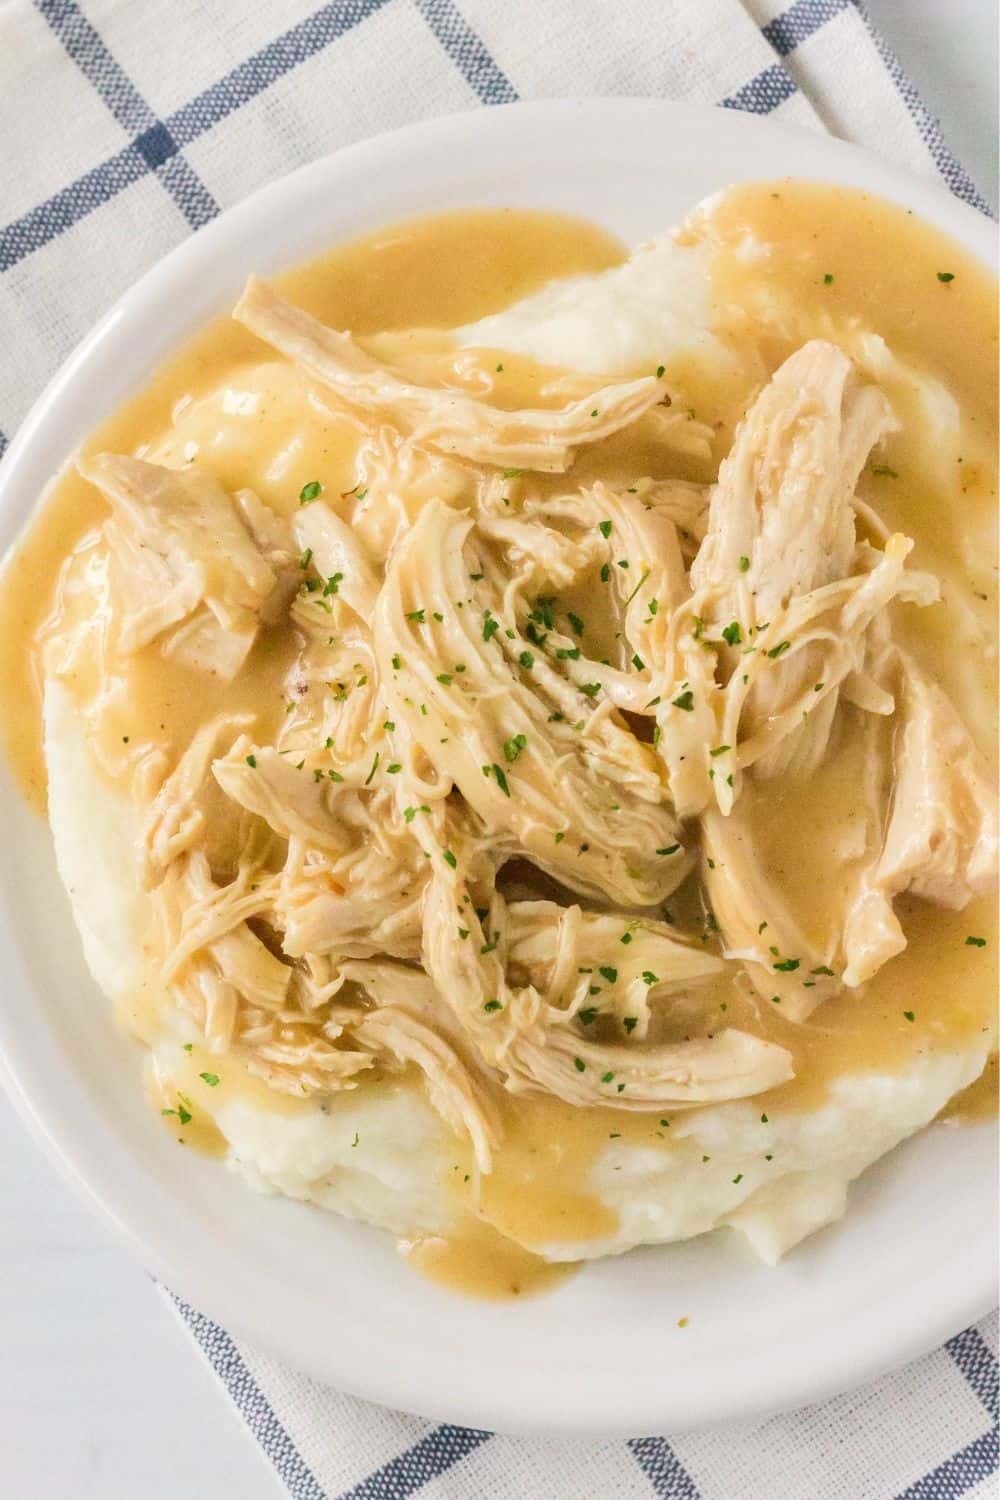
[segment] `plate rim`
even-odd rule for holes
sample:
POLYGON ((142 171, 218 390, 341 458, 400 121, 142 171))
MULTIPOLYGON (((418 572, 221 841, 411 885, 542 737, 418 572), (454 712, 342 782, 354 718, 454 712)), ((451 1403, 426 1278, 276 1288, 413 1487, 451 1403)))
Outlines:
MULTIPOLYGON (((996 261, 991 222, 937 184, 914 177, 847 143, 737 112, 656 99, 581 99, 521 102, 438 117, 362 140, 308 163, 256 190, 156 262, 93 327, 47 384, 16 433, 0 465, 0 550, 4 558, 44 498, 43 471, 51 480, 53 443, 63 462, 100 417, 83 417, 85 372, 173 293, 186 285, 199 264, 224 256, 241 233, 339 174, 349 175, 397 150, 408 153, 511 131, 573 126, 583 117, 610 121, 630 116, 630 129, 650 117, 727 133, 733 130, 779 152, 782 142, 811 145, 820 180, 848 183, 899 202, 917 199, 920 212, 989 266, 996 261)), ((72 1105, 52 1097, 28 1034, 21 1036, 9 997, 16 987, 30 999, 32 988, 10 927, 7 895, 0 881, 0 953, 10 953, 13 982, 0 1001, 0 1075, 21 1116, 63 1175, 103 1216, 157 1278, 258 1346, 274 1349, 275 1342, 228 1288, 151 1238, 140 1211, 132 1212, 113 1173, 72 1133, 72 1105)), ((674 1411, 670 1432, 790 1409, 859 1385, 934 1348, 988 1311, 995 1302, 995 1277, 985 1277, 895 1337, 888 1355, 870 1336, 851 1357, 802 1389, 800 1372, 759 1390, 712 1403, 692 1401, 674 1411)), ((663 1406, 655 1395, 646 1405, 650 1421, 567 1403, 556 1413, 529 1411, 518 1393, 496 1393, 485 1410, 482 1395, 428 1390, 412 1373, 381 1367, 364 1371, 352 1366, 335 1377, 338 1389, 435 1419, 511 1432, 630 1436, 658 1430, 652 1408, 663 1406)), ((182 331, 173 331, 149 357, 150 370, 208 315, 196 302, 182 331)), ((333 1379, 329 1363, 317 1363, 312 1350, 277 1353, 326 1383, 333 1379)), ((122 398, 117 395, 102 406, 106 415, 122 398)), ((785 174, 762 171, 761 180, 785 174)))

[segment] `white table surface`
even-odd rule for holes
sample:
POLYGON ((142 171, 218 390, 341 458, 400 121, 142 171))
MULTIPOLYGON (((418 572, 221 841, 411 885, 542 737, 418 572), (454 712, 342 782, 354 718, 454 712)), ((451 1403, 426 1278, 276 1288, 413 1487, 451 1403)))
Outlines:
MULTIPOLYGON (((0 1098, 0 1478, 0 1494, 13 1500, 282 1500, 286 1495, 189 1339, 146 1274, 59 1178, 4 1099, 0 1098)), ((868 0, 869 10, 944 126, 949 142, 995 204, 997 169, 996 25, 994 0, 868 0)))

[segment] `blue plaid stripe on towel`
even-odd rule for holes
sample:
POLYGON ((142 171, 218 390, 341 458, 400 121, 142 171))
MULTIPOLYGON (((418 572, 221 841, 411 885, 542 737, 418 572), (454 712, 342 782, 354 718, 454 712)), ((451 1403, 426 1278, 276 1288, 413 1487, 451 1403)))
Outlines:
MULTIPOLYGON (((964 201, 987 208, 894 58, 853 0, 362 0, 8 0, 0 6, 0 325, 19 358, 0 367, 0 453, 47 379, 93 322, 139 275, 184 237, 265 182, 344 144, 427 116, 518 99, 590 94, 664 96, 765 114, 818 132, 829 129, 918 173, 939 177, 964 201)), ((243 1346, 189 1307, 179 1312, 294 1500, 395 1500, 418 1493, 427 1500, 592 1500, 889 1500, 948 1500, 995 1495, 998 1399, 995 1319, 961 1333, 937 1353, 866 1389, 791 1415, 684 1437, 590 1443, 517 1439, 422 1421, 332 1392, 243 1346)))

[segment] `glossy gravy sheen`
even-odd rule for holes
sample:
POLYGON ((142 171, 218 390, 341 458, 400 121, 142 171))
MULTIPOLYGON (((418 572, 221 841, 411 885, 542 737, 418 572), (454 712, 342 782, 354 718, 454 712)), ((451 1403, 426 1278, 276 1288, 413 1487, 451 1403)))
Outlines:
MULTIPOLYGON (((915 562, 942 576, 944 602, 905 616, 907 643, 953 694, 987 754, 993 754, 995 568, 996 316, 991 277, 945 237, 898 209, 853 192, 805 183, 777 183, 735 190, 690 235, 710 234, 719 245, 712 284, 717 327, 741 355, 740 375, 710 379, 696 361, 666 359, 668 381, 718 433, 711 467, 688 461, 689 478, 710 479, 743 410, 768 373, 807 338, 830 335, 850 349, 866 329, 954 391, 962 407, 962 450, 944 460, 925 433, 917 391, 898 373, 882 378, 903 426, 889 441, 884 476, 865 471, 860 491, 889 523, 916 538, 915 562), (740 253, 748 233, 770 247, 763 259, 740 253)), ((463 213, 410 222, 340 249, 279 279, 285 293, 329 323, 369 337, 411 372, 483 392, 496 404, 562 404, 538 390, 550 373, 511 355, 455 355, 434 332, 493 312, 557 276, 599 270, 622 261, 625 249, 601 229, 562 216, 503 211, 463 213)), ((353 424, 305 401, 302 381, 242 328, 222 318, 187 345, 142 394, 113 416, 86 445, 182 461, 194 455, 230 489, 249 486, 279 512, 295 510, 300 487, 321 473, 327 490, 351 489, 359 435, 353 424)), ((910 945, 866 987, 828 1001, 805 1026, 794 1026, 729 981, 711 992, 709 1014, 778 1041, 795 1054, 796 1079, 754 1102, 771 1114, 821 1102, 832 1077, 870 1069, 899 1070, 927 1047, 961 1046, 990 1029, 996 991, 996 920, 993 901, 983 899, 959 914, 907 899, 898 904, 910 945), (988 939, 986 949, 965 944, 969 933, 988 939)), ((449 1185, 464 1227, 448 1238, 427 1237, 404 1246, 409 1259, 430 1277, 484 1295, 523 1295, 564 1275, 512 1241, 600 1240, 615 1229, 615 1215, 586 1187, 590 1168, 610 1137, 670 1151, 670 1119, 502 1095, 505 1137, 492 1174, 473 1196, 472 1174, 453 1168, 449 1185)), ((105 502, 73 471, 59 478, 0 589, 0 698, 7 753, 28 798, 43 811, 45 783, 40 731, 40 659, 61 565, 70 551, 98 556, 105 502)), ((85 661, 71 684, 82 710, 100 707, 99 759, 108 778, 128 785, 150 743, 180 751, 208 712, 253 710, 268 724, 284 711, 282 683, 296 646, 287 628, 264 632, 243 672, 229 686, 144 653, 121 665, 110 707, 85 661)), ((798 917, 814 933, 828 922, 830 897, 807 879, 810 848, 798 835, 804 827, 830 833, 856 793, 846 752, 811 782, 787 783, 759 828, 768 872, 800 893, 798 917)), ((639 432, 582 450, 573 477, 659 476, 685 468, 639 432)), ((947 1107, 950 1119, 978 1118, 996 1109, 996 1067, 947 1107)), ((218 1150, 217 1131, 184 1128, 173 1113, 163 1117, 190 1145, 218 1150)), ((677 893, 678 921, 700 921, 698 892, 677 893)), ((153 1075, 149 1085, 158 1109, 176 1109, 153 1075)), ((230 1069, 226 1087, 242 1088, 230 1069)))

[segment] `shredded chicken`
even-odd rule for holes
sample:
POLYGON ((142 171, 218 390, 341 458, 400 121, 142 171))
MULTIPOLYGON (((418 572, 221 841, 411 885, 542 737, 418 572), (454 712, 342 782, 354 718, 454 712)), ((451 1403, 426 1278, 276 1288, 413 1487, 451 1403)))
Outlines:
POLYGON ((895 896, 907 891, 939 905, 961 910, 974 896, 988 893, 997 879, 998 825, 995 792, 983 760, 950 700, 907 653, 894 651, 893 662, 901 711, 891 755, 891 796, 888 800, 881 846, 860 881, 858 892, 846 915, 844 938, 846 984, 861 984, 907 944, 892 904, 895 896))
POLYGON ((675 805, 682 815, 697 815, 713 800, 727 813, 736 801, 742 774, 752 767, 757 778, 808 772, 825 755, 840 696, 864 693, 867 628, 895 597, 930 604, 937 596, 936 580, 903 568, 912 543, 901 535, 889 536, 883 552, 855 541, 853 490, 871 448, 896 425, 886 399, 876 388, 860 384, 848 357, 832 344, 813 340, 784 363, 743 420, 712 496, 707 532, 691 568, 691 596, 678 608, 672 626, 677 656, 675 679, 657 715, 675 805))
POLYGON ((419 442, 483 463, 556 471, 568 468, 576 448, 606 438, 664 399, 664 388, 652 375, 596 390, 559 411, 539 410, 503 411, 456 391, 436 390, 413 385, 365 353, 349 334, 330 329, 287 301, 265 283, 251 277, 233 314, 241 323, 299 365, 352 410, 389 416, 403 424, 419 442))
MULTIPOLYGON (((80 473, 104 493, 114 513, 104 529, 113 561, 112 586, 117 606, 118 647, 129 654, 158 639, 163 653, 227 679, 235 675, 252 647, 261 618, 279 582, 232 500, 212 476, 196 468, 177 471, 126 456, 103 453, 80 463, 80 473)), ((251 514, 258 523, 264 509, 254 496, 251 514)))
POLYGON ((228 681, 241 669, 262 626, 276 626, 296 647, 278 731, 253 714, 214 712, 173 755, 158 747, 133 789, 143 808, 143 870, 156 906, 158 979, 213 1052, 234 1051, 273 1088, 300 1095, 352 1088, 369 1073, 417 1069, 441 1118, 471 1142, 478 1171, 487 1172, 501 1135, 498 1089, 629 1111, 680 1108, 755 1095, 793 1076, 788 1049, 720 1020, 719 990, 745 973, 762 1000, 795 1025, 844 985, 860 985, 906 943, 892 900, 903 891, 958 908, 995 878, 998 823, 986 775, 955 708, 894 640, 893 604, 935 600, 937 581, 904 566, 912 545, 854 496, 861 467, 895 420, 886 400, 833 344, 813 341, 788 359, 750 407, 712 489, 683 476, 573 480, 575 453, 644 419, 644 439, 676 455, 675 421, 692 430, 688 451, 705 460, 710 432, 664 406, 665 387, 653 376, 608 385, 556 409, 502 410, 461 390, 419 385, 251 279, 234 315, 294 364, 361 427, 354 489, 328 494, 318 482, 286 520, 245 489, 231 497, 209 474, 105 453, 80 466, 113 508, 105 529, 115 641, 122 656, 157 652, 228 681), (760 857, 743 783, 763 798, 828 766, 847 728, 864 736, 864 786, 854 831, 838 858, 849 897, 841 924, 820 943, 801 928, 789 893, 760 857), (665 903, 696 868, 711 912, 697 936, 676 925, 665 903), (505 867, 528 860, 551 895, 512 898, 505 867), (855 536, 857 509, 878 546, 855 536))

